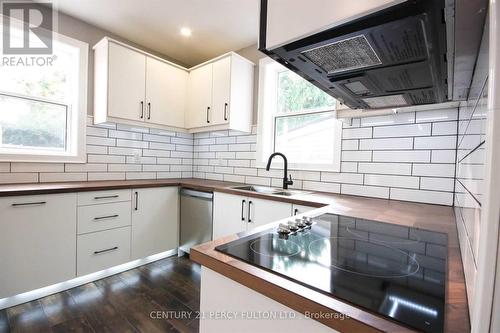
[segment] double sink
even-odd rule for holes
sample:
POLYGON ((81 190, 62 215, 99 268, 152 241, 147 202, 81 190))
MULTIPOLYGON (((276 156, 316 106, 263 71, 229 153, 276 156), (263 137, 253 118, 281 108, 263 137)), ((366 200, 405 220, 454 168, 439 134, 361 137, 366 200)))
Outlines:
POLYGON ((303 191, 297 190, 292 190, 261 186, 245 185, 247 186, 239 186, 229 187, 232 189, 244 191, 255 192, 264 194, 284 196, 288 196, 288 197, 310 193, 310 192, 303 191))

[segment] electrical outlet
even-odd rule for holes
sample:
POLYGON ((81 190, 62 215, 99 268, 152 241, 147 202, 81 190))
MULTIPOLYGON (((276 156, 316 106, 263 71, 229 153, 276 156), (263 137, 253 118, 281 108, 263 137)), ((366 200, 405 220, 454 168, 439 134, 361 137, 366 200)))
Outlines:
POLYGON ((135 152, 134 155, 134 163, 140 163, 141 161, 141 157, 139 153, 137 152, 135 152))

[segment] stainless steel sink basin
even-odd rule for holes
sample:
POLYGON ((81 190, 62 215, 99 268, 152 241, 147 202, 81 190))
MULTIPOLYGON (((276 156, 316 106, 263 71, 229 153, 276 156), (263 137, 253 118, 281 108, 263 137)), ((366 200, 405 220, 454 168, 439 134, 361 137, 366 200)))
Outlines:
POLYGON ((230 187, 233 189, 245 191, 255 192, 259 193, 276 195, 285 196, 292 196, 302 194, 310 193, 310 192, 295 190, 286 190, 278 188, 275 188, 263 186, 258 186, 248 185, 246 186, 240 186, 230 187))

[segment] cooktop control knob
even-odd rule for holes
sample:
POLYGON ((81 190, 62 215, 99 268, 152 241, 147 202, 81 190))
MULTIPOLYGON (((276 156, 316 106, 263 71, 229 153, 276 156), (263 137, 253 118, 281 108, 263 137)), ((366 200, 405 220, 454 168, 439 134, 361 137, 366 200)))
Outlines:
POLYGON ((280 222, 278 229, 278 233, 283 234, 288 234, 290 233, 290 229, 288 225, 281 223, 280 222))
POLYGON ((307 226, 304 221, 305 220, 298 218, 300 219, 296 219, 295 221, 296 225, 300 228, 303 228, 307 226))
POLYGON ((299 228, 296 222, 290 221, 288 222, 288 226, 290 230, 291 231, 297 231, 299 228))
POLYGON ((303 220, 303 222, 307 225, 312 225, 312 218, 310 217, 305 217, 304 215, 303 220))

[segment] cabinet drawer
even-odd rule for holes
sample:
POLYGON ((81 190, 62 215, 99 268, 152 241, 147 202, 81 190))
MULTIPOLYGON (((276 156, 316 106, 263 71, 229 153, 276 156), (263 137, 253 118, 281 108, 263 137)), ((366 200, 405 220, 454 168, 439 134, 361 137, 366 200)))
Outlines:
POLYGON ((89 205, 104 203, 118 202, 127 201, 131 200, 131 189, 126 189, 124 190, 116 190, 102 191, 82 192, 78 193, 78 206, 89 205))
POLYGON ((78 219, 77 230, 78 234, 82 234, 105 230, 132 225, 131 224, 131 201, 126 201, 124 202, 120 202, 105 204, 85 206, 78 207, 78 219))
POLYGON ((120 228, 77 236, 77 275, 79 276, 102 270, 108 268, 130 261, 130 247, 131 227, 120 228))

